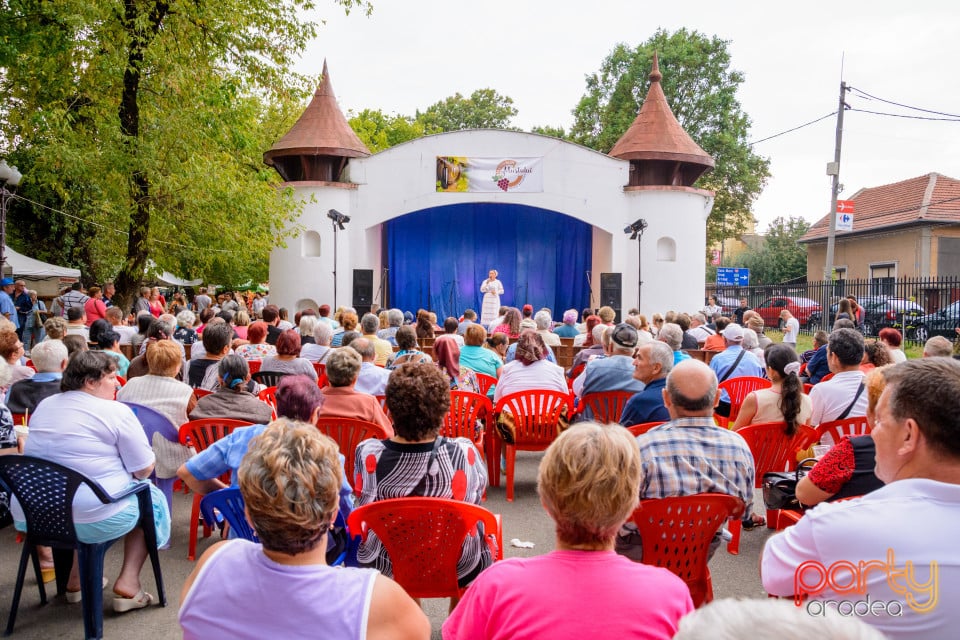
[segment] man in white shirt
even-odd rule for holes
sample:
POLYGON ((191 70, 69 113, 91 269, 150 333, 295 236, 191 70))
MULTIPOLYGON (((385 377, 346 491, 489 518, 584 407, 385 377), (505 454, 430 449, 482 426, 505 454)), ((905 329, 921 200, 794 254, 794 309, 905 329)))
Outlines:
POLYGON ((349 347, 359 353, 362 359, 361 371, 353 388, 358 392, 365 393, 375 396, 384 396, 386 387, 391 370, 376 366, 375 361, 377 353, 373 343, 366 337, 360 337, 350 342, 349 347))
POLYGON ((768 540, 761 559, 761 579, 766 592, 781 596, 797 595, 795 602, 811 615, 820 616, 829 608, 844 615, 855 615, 893 640, 921 640, 952 637, 960 623, 960 608, 954 606, 954 595, 960 591, 960 551, 952 534, 960 528, 960 363, 951 359, 914 359, 888 369, 886 387, 878 401, 872 436, 876 449, 876 475, 887 485, 858 499, 819 505, 805 514, 798 523, 768 540))
POLYGON ((852 417, 865 416, 868 402, 864 384, 864 377, 859 367, 864 351, 864 342, 862 334, 853 329, 843 328, 831 332, 829 339, 827 357, 830 370, 834 375, 830 380, 816 384, 810 392, 812 411, 810 422, 811 426, 816 426, 824 422, 852 417))
POLYGON ((697 340, 698 346, 702 347, 706 340, 711 336, 716 334, 716 331, 707 326, 707 319, 703 313, 695 313, 691 318, 691 325, 687 333, 692 336, 697 340))
POLYGON ((197 315, 212 304, 212 299, 206 294, 206 288, 200 287, 198 295, 195 296, 194 300, 197 315))
POLYGON ((137 332, 137 327, 128 326, 124 324, 124 313, 119 307, 109 307, 106 314, 106 318, 112 326, 112 329, 120 335, 119 345, 128 345, 132 344, 132 338, 137 332))
POLYGON ((784 332, 783 343, 790 344, 796 351, 797 339, 800 329, 799 322, 788 309, 782 309, 780 316, 783 322, 783 330, 784 332))

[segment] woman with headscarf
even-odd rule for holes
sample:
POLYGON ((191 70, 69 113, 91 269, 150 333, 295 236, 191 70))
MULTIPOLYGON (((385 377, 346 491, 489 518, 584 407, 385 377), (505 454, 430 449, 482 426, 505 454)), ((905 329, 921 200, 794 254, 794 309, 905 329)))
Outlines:
POLYGON ((472 369, 460 365, 460 349, 453 337, 448 335, 439 337, 434 344, 434 350, 437 360, 437 366, 450 377, 450 390, 468 391, 475 393, 480 393, 479 384, 475 373, 472 369))
POLYGON ((494 396, 494 403, 504 396, 521 391, 535 389, 568 392, 563 369, 547 360, 547 350, 541 336, 532 330, 526 330, 521 334, 517 344, 515 359, 503 367, 494 396))

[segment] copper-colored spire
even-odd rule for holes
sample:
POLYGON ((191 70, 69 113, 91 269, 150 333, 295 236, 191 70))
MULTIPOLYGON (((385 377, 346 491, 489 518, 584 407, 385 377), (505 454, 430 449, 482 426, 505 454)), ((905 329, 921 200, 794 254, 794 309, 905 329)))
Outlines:
POLYGON ((316 90, 313 98, 293 127, 264 154, 264 162, 269 165, 276 165, 275 159, 304 156, 323 156, 345 158, 370 156, 370 152, 348 124, 337 103, 325 59, 323 67, 321 83, 316 90))
MULTIPOLYGON (((682 182, 689 186, 703 173, 713 168, 715 164, 713 158, 694 142, 675 118, 663 92, 660 82, 662 78, 658 62, 658 57, 655 52, 650 77, 651 83, 646 97, 634 122, 608 153, 612 157, 633 161, 664 161, 681 164, 680 171, 672 171, 674 175, 683 175, 682 182)), ((645 180, 645 184, 655 184, 645 180)))

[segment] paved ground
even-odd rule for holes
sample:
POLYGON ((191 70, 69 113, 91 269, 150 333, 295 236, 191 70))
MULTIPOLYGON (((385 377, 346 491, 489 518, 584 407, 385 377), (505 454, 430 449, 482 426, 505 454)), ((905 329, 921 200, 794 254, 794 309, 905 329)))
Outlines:
MULTIPOLYGON (((177 615, 180 588, 193 566, 186 558, 190 497, 179 493, 174 500, 174 523, 171 549, 160 553, 169 602, 167 607, 152 606, 145 610, 118 615, 109 610, 109 591, 105 593, 104 632, 106 638, 166 640, 180 637, 177 615)), ((507 503, 503 487, 489 490, 485 507, 503 515, 505 557, 541 555, 555 548, 552 522, 542 510, 535 489, 536 469, 542 454, 519 452, 517 458, 516 501, 507 503), (535 549, 510 548, 508 541, 513 538, 535 542, 535 549)), ((28 572, 14 636, 21 639, 82 639, 83 629, 80 607, 54 597, 42 608, 32 574, 28 572)), ((765 597, 758 575, 758 557, 764 541, 772 532, 762 529, 742 533, 740 556, 729 556, 722 547, 711 564, 715 597, 765 597)), ((3 577, 0 581, 0 613, 7 615, 21 547, 15 543, 12 529, 0 531, 0 565, 3 577)), ((429 600, 423 605, 431 620, 435 638, 440 638, 439 629, 447 614, 448 600, 429 600)), ((108 552, 105 573, 112 581, 119 568, 121 549, 117 544, 108 552)), ((148 561, 142 575, 145 590, 157 595, 148 561)), ((211 542, 212 538, 200 543, 200 553, 211 542)))

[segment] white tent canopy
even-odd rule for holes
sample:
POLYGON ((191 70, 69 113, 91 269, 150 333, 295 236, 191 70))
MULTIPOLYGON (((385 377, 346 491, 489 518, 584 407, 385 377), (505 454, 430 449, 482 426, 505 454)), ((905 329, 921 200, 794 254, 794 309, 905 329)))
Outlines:
POLYGON ((175 286, 180 287, 189 287, 196 286, 202 283, 202 279, 186 280, 178 277, 166 271, 159 272, 156 265, 152 260, 148 260, 147 268, 146 270, 148 274, 152 274, 153 279, 161 285, 175 286))
POLYGON ((34 279, 45 278, 55 278, 79 279, 81 274, 79 269, 63 267, 46 263, 36 259, 25 256, 5 245, 4 250, 5 263, 4 272, 10 271, 14 276, 34 279))

